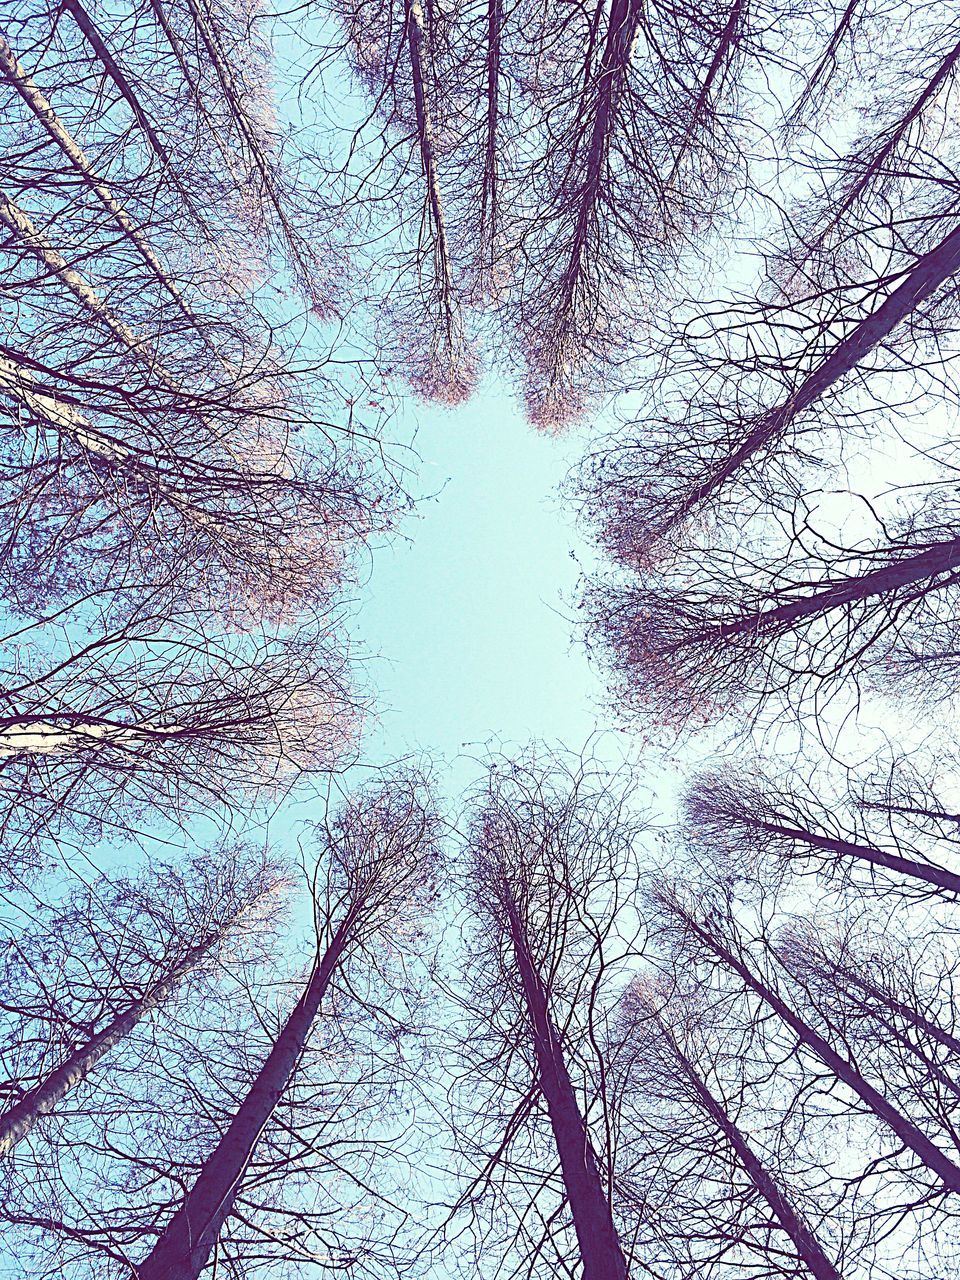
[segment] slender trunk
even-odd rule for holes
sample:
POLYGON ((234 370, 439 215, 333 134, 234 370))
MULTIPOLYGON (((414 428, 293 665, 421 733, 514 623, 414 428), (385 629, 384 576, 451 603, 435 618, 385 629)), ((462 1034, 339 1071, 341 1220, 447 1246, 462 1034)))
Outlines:
POLYGON ((512 945, 523 988, 523 994, 532 1028, 540 1085, 545 1099, 560 1160, 565 1188, 575 1226, 583 1267, 583 1280, 627 1280, 627 1267, 595 1156, 566 1066, 559 1037, 551 1018, 546 991, 531 959, 524 930, 512 900, 508 905, 512 945))
POLYGON ((132 242, 161 285, 174 300, 184 317, 209 345, 209 341, 199 320, 166 270, 142 232, 114 197, 108 186, 96 175, 82 149, 57 116, 52 106, 22 66, 4 37, 0 33, 0 70, 8 78, 31 111, 126 237, 132 242))
POLYGON ((848 0, 848 4, 840 20, 835 27, 825 50, 814 70, 808 75, 805 87, 801 95, 791 110, 787 125, 788 131, 792 131, 801 120, 807 106, 813 99, 823 79, 829 77, 837 61, 837 52, 844 38, 851 29, 855 15, 862 4, 862 0, 848 0))
POLYGON ((426 39, 425 18, 421 0, 405 0, 406 12, 406 31, 413 87, 418 142, 426 186, 430 220, 434 228, 436 257, 438 265, 448 342, 452 348, 455 343, 455 311, 452 269, 445 214, 442 205, 434 137, 434 127, 424 64, 426 39))
POLYGON ((733 451, 709 478, 689 491, 677 519, 684 518, 717 492, 753 455, 784 434, 796 417, 823 395, 893 331, 897 325, 960 269, 960 228, 957 228, 934 248, 919 258, 902 283, 868 316, 857 324, 850 334, 836 345, 830 353, 787 399, 758 418, 743 443, 733 451))
MULTIPOLYGON (((907 1023, 954 1053, 960 1055, 960 1039, 950 1033, 909 1005, 899 1000, 889 992, 848 969, 840 966, 830 965, 832 972, 867 997, 877 1002, 898 1015, 907 1023)), ((950 1085, 955 1091, 958 1086, 950 1085)))
MULTIPOLYGON (((186 5, 221 86, 226 103, 261 181, 263 191, 283 232, 290 259, 303 286, 309 289, 317 305, 329 305, 325 295, 328 291, 318 285, 315 266, 303 252, 304 239, 297 232, 288 218, 274 172, 265 154, 251 121, 242 105, 242 93, 236 82, 228 60, 223 55, 214 32, 194 0, 186 0, 186 5)), ((169 35, 171 28, 162 13, 160 0, 150 0, 152 9, 162 21, 163 30, 169 35)), ((194 89, 194 96, 202 115, 207 118, 199 95, 188 76, 188 81, 194 89)))
POLYGON ((339 927, 312 975, 303 996, 288 1018, 264 1064, 225 1133, 146 1260, 137 1269, 138 1280, 197 1280, 208 1260, 223 1225, 230 1214, 258 1140, 279 1103, 301 1057, 324 996, 347 947, 359 913, 354 906, 339 927))
POLYGON ((7 1154, 32 1131, 41 1118, 53 1112, 66 1096, 81 1084, 98 1063, 152 1011, 162 1005, 188 974, 198 966, 223 937, 221 933, 206 936, 199 945, 190 949, 171 971, 151 986, 139 1000, 133 1002, 104 1028, 76 1050, 38 1086, 25 1094, 19 1101, 0 1116, 0 1155, 7 1154))
MULTIPOLYGON (((734 620, 716 623, 697 632, 689 639, 680 641, 673 647, 678 648, 710 638, 721 640, 733 635, 774 633, 783 635, 804 620, 878 596, 885 596, 916 584, 930 582, 941 575, 955 573, 960 567, 960 538, 954 538, 930 546, 920 553, 894 561, 856 577, 846 578, 772 608, 749 611, 734 620)), ((939 590, 943 584, 934 584, 924 590, 939 590)))
POLYGON ((145 339, 138 338, 130 328, 115 316, 110 308, 97 293, 66 261, 34 225, 28 215, 4 193, 0 192, 0 220, 14 236, 25 244, 69 291, 86 310, 116 338, 126 350, 148 365, 150 371, 171 389, 175 389, 171 381, 159 366, 156 354, 145 339))
POLYGON ((846 857, 854 858, 925 882, 951 892, 960 893, 960 876, 945 869, 892 854, 872 846, 816 833, 775 822, 751 819, 750 824, 755 828, 788 838, 802 844, 846 857))
POLYGON ((63 7, 69 12, 117 89, 126 102, 144 133, 151 149, 167 170, 173 173, 171 158, 166 148, 153 126, 149 117, 141 106, 131 85, 107 47, 95 25, 77 0, 62 0, 63 7))
POLYGON ((576 218, 567 267, 562 278, 560 304, 557 312, 562 316, 571 312, 575 301, 577 288, 583 273, 583 262, 590 226, 596 217, 598 196, 609 149, 615 110, 623 80, 629 68, 629 59, 635 33, 642 14, 642 5, 635 0, 613 0, 599 72, 596 79, 596 103, 594 121, 584 165, 585 175, 580 191, 576 218))
POLYGON ((743 7, 742 0, 735 0, 711 62, 692 109, 682 142, 678 150, 664 187, 668 189, 672 186, 684 157, 690 147, 701 118, 705 111, 715 84, 720 77, 724 66, 736 48, 743 7))
POLYGON ((503 11, 503 0, 488 0, 487 9, 486 102, 486 123, 483 170, 481 186, 479 229, 481 252, 489 251, 489 261, 481 263, 481 279, 489 278, 488 288, 494 293, 492 277, 499 234, 499 151, 498 140, 499 118, 499 92, 503 11))
POLYGON ((0 394, 20 404, 59 436, 67 437, 83 449, 97 456, 99 460, 109 463, 125 462, 129 454, 126 449, 96 430, 74 406, 40 389, 30 373, 8 358, 0 356, 0 394))
MULTIPOLYGON (((195 737, 204 736, 204 728, 196 726, 186 727, 176 724, 155 724, 145 720, 135 723, 123 723, 88 714, 51 712, 45 716, 0 716, 0 759, 25 755, 44 756, 67 756, 98 751, 110 747, 132 750, 142 749, 146 745, 186 736, 195 737)), ((218 728, 212 725, 206 731, 216 733, 218 728)))
POLYGON ((745 1136, 727 1114, 726 1110, 713 1096, 691 1062, 674 1039, 672 1033, 658 1020, 662 1033, 667 1040, 671 1051, 709 1118, 724 1135, 751 1181, 793 1243, 800 1259, 816 1280, 841 1280, 840 1274, 825 1254, 816 1236, 799 1212, 793 1206, 782 1188, 751 1147, 745 1136))
POLYGON ((809 253, 824 245, 829 234, 838 225, 843 214, 850 209, 889 162, 895 150, 953 74, 960 60, 960 42, 945 56, 924 88, 893 128, 888 131, 885 140, 878 149, 868 156, 868 162, 861 176, 845 190, 842 199, 832 214, 826 226, 811 243, 806 246, 809 253))
POLYGON ((870 801, 862 799, 859 803, 861 808, 881 812, 903 814, 922 817, 926 817, 941 821, 949 822, 956 825, 960 825, 960 813, 952 813, 939 808, 933 808, 916 805, 898 805, 893 803, 880 801, 870 801))
POLYGON ((800 1042, 813 1052, 815 1056, 871 1110, 922 1163, 936 1175, 949 1192, 960 1193, 960 1167, 951 1160, 914 1124, 893 1105, 858 1072, 849 1060, 843 1057, 820 1035, 792 1010, 780 996, 754 975, 747 965, 692 918, 684 915, 685 921, 696 937, 744 982, 745 986, 761 998, 795 1034, 800 1042))

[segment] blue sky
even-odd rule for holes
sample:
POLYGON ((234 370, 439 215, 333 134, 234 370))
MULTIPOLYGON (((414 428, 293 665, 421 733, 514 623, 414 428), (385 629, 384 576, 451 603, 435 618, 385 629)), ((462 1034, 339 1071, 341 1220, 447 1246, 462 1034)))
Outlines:
POLYGON ((528 426, 508 389, 489 383, 466 405, 453 411, 427 406, 413 407, 417 423, 416 447, 422 461, 414 488, 425 497, 396 540, 374 552, 370 577, 362 593, 358 624, 361 651, 372 655, 365 677, 376 691, 381 720, 368 737, 366 755, 382 760, 411 751, 438 754, 454 765, 451 783, 468 785, 477 768, 464 757, 482 755, 487 743, 521 746, 532 738, 579 748, 605 720, 603 677, 590 667, 573 618, 577 580, 591 553, 577 536, 571 507, 555 493, 569 467, 583 451, 583 438, 575 432, 561 439, 540 436, 528 426))

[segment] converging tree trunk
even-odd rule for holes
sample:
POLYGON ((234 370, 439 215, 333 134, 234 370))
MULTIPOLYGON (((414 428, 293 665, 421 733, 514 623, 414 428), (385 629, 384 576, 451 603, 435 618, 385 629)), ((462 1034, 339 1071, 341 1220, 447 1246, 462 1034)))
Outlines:
POLYGON ((286 1022, 269 1055, 225 1133, 150 1254, 138 1268, 138 1280, 196 1280, 205 1267, 223 1225, 232 1210, 246 1170, 262 1131, 277 1107, 301 1057, 329 984, 341 961, 357 918, 356 911, 347 914, 314 970, 305 991, 286 1022))
POLYGON ((737 975, 746 987, 766 1003, 816 1057, 869 1108, 924 1165, 934 1173, 949 1193, 960 1193, 960 1168, 885 1096, 864 1078, 849 1059, 835 1049, 828 1040, 798 1015, 776 991, 753 972, 742 958, 721 940, 709 927, 680 908, 676 908, 686 929, 731 972, 737 975))
POLYGON ((613 1219, 610 1203, 564 1059, 562 1041, 552 1020, 546 991, 532 961, 523 927, 514 904, 507 901, 511 940, 531 1026, 538 1070, 538 1081, 547 1105, 582 1259, 584 1280, 625 1280, 627 1272, 626 1262, 613 1219))

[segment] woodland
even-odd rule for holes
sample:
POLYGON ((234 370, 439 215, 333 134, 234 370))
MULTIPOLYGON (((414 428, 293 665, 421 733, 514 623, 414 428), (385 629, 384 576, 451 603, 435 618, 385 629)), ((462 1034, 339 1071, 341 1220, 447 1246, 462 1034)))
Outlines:
POLYGON ((47 1280, 947 1280, 960 1275, 960 771, 955 726, 960 669, 960 389, 954 364, 960 321, 960 11, 933 0, 0 0, 0 1277, 47 1280), (378 702, 354 651, 354 599, 378 547, 414 534, 413 419, 443 412, 448 432, 493 369, 536 433, 584 444, 558 498, 596 555, 581 578, 570 632, 608 688, 605 715, 628 745, 619 763, 578 742, 490 748, 465 795, 445 796, 431 752, 384 762, 367 745, 378 702), (667 817, 651 812, 648 780, 679 750, 684 789, 667 817), (266 839, 268 815, 297 802, 292 839, 266 839))

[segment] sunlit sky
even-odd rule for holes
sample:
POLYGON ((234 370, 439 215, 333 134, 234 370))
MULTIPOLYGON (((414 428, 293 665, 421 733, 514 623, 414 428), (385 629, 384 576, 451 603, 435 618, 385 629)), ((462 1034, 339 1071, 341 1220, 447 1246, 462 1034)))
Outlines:
POLYGON ((603 679, 588 663, 575 622, 576 581, 591 555, 578 538, 570 505, 558 499, 557 488, 584 445, 575 433, 561 440, 539 435, 526 424, 508 390, 490 385, 456 411, 415 405, 416 449, 422 460, 415 487, 424 497, 398 538, 375 552, 358 614, 362 651, 372 654, 366 676, 376 690, 381 713, 367 747, 384 758, 422 749, 449 758, 480 753, 486 743, 522 744, 533 737, 580 747, 605 719, 603 679))

